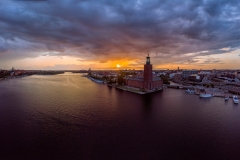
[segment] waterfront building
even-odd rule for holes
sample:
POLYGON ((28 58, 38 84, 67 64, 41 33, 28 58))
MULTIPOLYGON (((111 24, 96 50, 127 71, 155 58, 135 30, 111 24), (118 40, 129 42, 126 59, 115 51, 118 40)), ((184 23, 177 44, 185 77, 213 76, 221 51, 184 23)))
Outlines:
POLYGON ((235 77, 239 79, 240 79, 240 72, 238 71, 239 72, 235 72, 235 77))
POLYGON ((205 77, 203 77, 202 81, 203 83, 207 83, 210 82, 207 76, 205 77))
POLYGON ((195 75, 190 75, 189 78, 190 81, 200 82, 201 80, 199 75, 193 74, 195 75))
POLYGON ((183 70, 182 73, 182 78, 186 79, 187 78, 191 75, 198 74, 198 71, 196 70, 183 70))
POLYGON ((150 59, 149 54, 146 58, 146 64, 144 65, 144 69, 143 76, 140 77, 138 76, 127 78, 126 81, 127 86, 138 88, 142 90, 148 91, 162 89, 163 85, 163 82, 160 77, 153 74, 152 68, 152 64, 150 63, 150 59))
POLYGON ((204 81, 203 78, 206 77, 207 77, 207 80, 212 80, 215 76, 216 78, 216 74, 209 71, 202 71, 197 74, 199 75, 201 80, 204 81))

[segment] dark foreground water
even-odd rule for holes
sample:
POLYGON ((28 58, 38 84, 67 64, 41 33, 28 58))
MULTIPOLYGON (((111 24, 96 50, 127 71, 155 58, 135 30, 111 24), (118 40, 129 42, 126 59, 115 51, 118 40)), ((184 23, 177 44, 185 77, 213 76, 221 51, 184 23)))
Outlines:
POLYGON ((0 159, 238 159, 240 156, 240 105, 233 105, 232 98, 226 103, 223 98, 202 99, 194 95, 188 95, 182 90, 167 89, 161 92, 145 95, 139 95, 115 89, 102 84, 97 84, 78 74, 63 74, 65 75, 43 76, 34 76, 11 80, 1 81, 0 86, 0 159))

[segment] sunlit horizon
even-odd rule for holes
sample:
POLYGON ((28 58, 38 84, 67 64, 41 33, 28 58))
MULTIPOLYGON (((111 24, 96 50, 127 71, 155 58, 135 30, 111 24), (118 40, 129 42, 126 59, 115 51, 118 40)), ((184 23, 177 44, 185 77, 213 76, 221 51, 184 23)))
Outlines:
POLYGON ((238 61, 240 60, 240 30, 238 21, 240 13, 239 9, 240 3, 229 1, 222 3, 207 1, 202 2, 188 1, 188 0, 178 4, 174 2, 159 2, 155 0, 144 1, 144 0, 130 2, 88 1, 69 1, 65 2, 59 1, 52 3, 49 1, 28 1, 2 0, 0 3, 0 69, 6 69, 15 68, 29 70, 78 70, 91 68, 96 70, 137 69, 142 69, 144 64, 146 55, 150 53, 153 69, 189 69, 239 69, 238 61))

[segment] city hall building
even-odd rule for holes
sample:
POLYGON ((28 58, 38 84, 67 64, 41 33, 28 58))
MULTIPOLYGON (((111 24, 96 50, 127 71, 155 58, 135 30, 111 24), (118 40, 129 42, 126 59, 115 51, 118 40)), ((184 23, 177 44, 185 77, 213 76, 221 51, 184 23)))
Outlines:
POLYGON ((157 90, 162 89, 163 85, 163 82, 160 77, 153 76, 152 65, 150 62, 150 59, 149 54, 146 58, 146 64, 144 66, 144 70, 143 77, 139 78, 135 77, 136 78, 128 78, 126 81, 127 86, 132 87, 138 88, 146 91, 157 90))

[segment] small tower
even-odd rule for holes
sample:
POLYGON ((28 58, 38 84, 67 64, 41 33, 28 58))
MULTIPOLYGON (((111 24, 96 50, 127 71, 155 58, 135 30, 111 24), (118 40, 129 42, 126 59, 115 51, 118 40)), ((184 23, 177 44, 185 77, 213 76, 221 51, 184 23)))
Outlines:
POLYGON ((146 64, 144 66, 144 89, 149 90, 153 89, 152 88, 152 79, 153 81, 152 72, 152 66, 150 62, 150 60, 149 53, 146 58, 146 64))
POLYGON ((150 65, 150 58, 148 53, 148 56, 146 58, 146 64, 149 65, 150 65))

